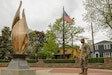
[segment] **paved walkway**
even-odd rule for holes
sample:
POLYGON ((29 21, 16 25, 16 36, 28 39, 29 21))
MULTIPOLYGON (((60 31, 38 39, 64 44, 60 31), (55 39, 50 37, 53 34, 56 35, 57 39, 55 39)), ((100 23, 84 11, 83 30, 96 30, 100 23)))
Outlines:
MULTIPOLYGON (((36 70, 36 74, 39 75, 80 75, 78 73, 81 71, 80 68, 32 68, 30 69, 36 70)), ((88 75, 112 75, 112 70, 96 69, 89 69, 88 71, 88 75)), ((4 69, 6 67, 0 67, 0 69, 4 69)))
MULTIPOLYGON (((38 75, 79 75, 78 72, 79 74, 81 70, 79 69, 81 68, 32 68, 36 70, 37 74, 38 75)), ((112 75, 112 70, 96 69, 89 69, 88 71, 88 75, 112 75)))

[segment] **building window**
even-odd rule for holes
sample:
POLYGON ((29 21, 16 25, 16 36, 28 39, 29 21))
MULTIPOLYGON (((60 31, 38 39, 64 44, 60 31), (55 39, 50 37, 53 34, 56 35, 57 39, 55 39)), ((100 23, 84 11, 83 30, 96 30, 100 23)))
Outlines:
POLYGON ((103 57, 105 57, 105 53, 103 53, 103 57))
POLYGON ((110 44, 108 44, 108 49, 111 49, 110 44))
POLYGON ((111 57, 111 53, 110 52, 106 52, 102 54, 104 55, 102 56, 107 57, 111 57))
POLYGON ((95 50, 98 50, 98 45, 96 45, 95 48, 95 50))
POLYGON ((112 56, 112 51, 110 56, 111 58, 112 56))
POLYGON ((106 45, 104 45, 104 49, 106 49, 106 45))
POLYGON ((105 44, 104 47, 104 49, 111 49, 110 44, 105 44))

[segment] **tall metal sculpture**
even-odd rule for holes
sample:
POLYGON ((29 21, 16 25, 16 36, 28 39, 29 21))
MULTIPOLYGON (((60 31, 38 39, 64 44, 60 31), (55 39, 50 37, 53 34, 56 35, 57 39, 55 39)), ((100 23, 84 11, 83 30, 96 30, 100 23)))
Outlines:
POLYGON ((25 12, 24 14, 24 10, 23 8, 22 14, 22 18, 20 18, 20 10, 22 3, 22 1, 20 1, 20 4, 18 9, 15 15, 12 25, 12 31, 11 35, 12 43, 15 55, 16 54, 24 54, 24 52, 25 52, 28 45, 29 40, 28 35, 28 27, 26 21, 25 12))
POLYGON ((22 18, 20 18, 20 10, 22 3, 22 1, 20 1, 20 4, 18 9, 15 15, 12 25, 12 30, 11 34, 12 44, 14 52, 13 56, 12 54, 12 59, 8 66, 9 69, 29 69, 29 65, 28 65, 26 60, 25 59, 27 55, 25 54, 24 54, 26 50, 26 49, 28 46, 29 39, 28 36, 28 27, 26 21, 25 12, 24 14, 24 10, 23 8, 22 14, 22 18))
POLYGON ((24 54, 25 51, 28 45, 28 27, 26 21, 25 15, 24 12, 24 8, 22 14, 22 18, 20 19, 19 13, 20 15, 20 10, 22 3, 22 1, 20 1, 20 4, 15 16, 12 24, 12 35, 11 33, 12 37, 12 43, 14 51, 15 53, 11 56, 13 57, 8 65, 8 68, 6 69, 1 70, 1 74, 0 75, 36 75, 36 70, 34 70, 30 69, 29 65, 28 65, 26 60, 25 59, 27 55, 24 54))

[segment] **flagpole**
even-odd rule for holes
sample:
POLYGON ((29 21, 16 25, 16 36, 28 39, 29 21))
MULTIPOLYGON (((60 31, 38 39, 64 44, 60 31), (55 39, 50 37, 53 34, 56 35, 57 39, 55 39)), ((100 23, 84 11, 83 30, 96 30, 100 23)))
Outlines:
POLYGON ((64 25, 65 25, 64 18, 64 6, 63 8, 63 59, 65 59, 65 41, 64 28, 65 28, 64 25))

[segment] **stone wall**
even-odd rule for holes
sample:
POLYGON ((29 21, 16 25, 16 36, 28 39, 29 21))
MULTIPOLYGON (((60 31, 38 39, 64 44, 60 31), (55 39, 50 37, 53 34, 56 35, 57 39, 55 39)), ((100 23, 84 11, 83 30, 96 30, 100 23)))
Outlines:
MULTIPOLYGON (((40 59, 39 58, 38 63, 30 63, 28 64, 32 67, 38 67, 49 68, 47 67, 54 68, 80 68, 80 66, 79 61, 75 63, 44 63, 42 59, 40 59)), ((112 58, 104 58, 104 63, 89 63, 88 67, 89 65, 89 68, 102 69, 112 69, 112 58)), ((5 67, 9 64, 4 63, 0 63, 1 68, 2 67, 5 67)))
POLYGON ((109 69, 107 68, 112 69, 112 58, 105 58, 104 61, 103 67, 109 69))
MULTIPOLYGON (((35 67, 47 67, 60 68, 80 68, 80 65, 78 60, 76 63, 44 63, 42 59, 40 59, 37 64, 29 64, 30 66, 35 67)), ((104 63, 89 63, 88 67, 90 68, 101 69, 112 69, 112 58, 104 58, 104 63)))

